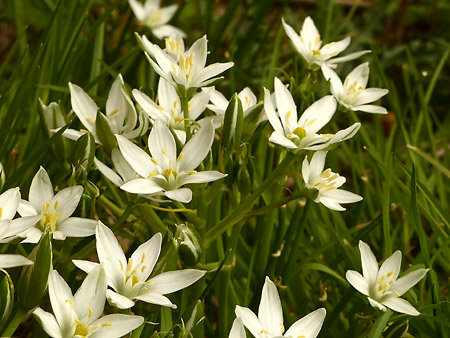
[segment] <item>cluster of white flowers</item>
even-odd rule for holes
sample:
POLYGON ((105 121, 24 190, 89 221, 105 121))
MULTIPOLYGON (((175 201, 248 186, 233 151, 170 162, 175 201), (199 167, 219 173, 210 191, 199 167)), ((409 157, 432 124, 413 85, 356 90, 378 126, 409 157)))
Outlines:
MULTIPOLYGON (((189 49, 185 49, 182 31, 167 24, 177 9, 176 5, 159 8, 159 1, 147 0, 144 5, 135 0, 128 0, 138 21, 149 26, 156 38, 166 37, 164 50, 144 36, 138 36, 149 62, 160 77, 155 101, 141 90, 135 89, 129 95, 121 75, 114 81, 106 102, 106 115, 102 114, 93 99, 79 86, 69 83, 73 111, 87 130, 66 129, 62 134, 73 141, 90 132, 97 144, 102 144, 105 133, 109 133, 116 145, 109 153, 113 169, 96 158, 95 164, 105 177, 126 192, 161 202, 169 200, 188 204, 194 195, 189 185, 221 180, 228 175, 216 170, 205 170, 204 160, 210 152, 218 129, 224 125, 230 101, 212 86, 220 74, 233 66, 232 62, 207 65, 207 37, 201 37, 189 49), (146 151, 139 141, 150 130, 146 151), (99 119, 107 122, 107 131, 102 129, 99 119), (211 112, 201 118, 207 108, 211 112)), ((0 195, 0 241, 7 242, 19 237, 24 242, 37 243, 43 234, 50 232, 55 240, 63 240, 67 237, 87 237, 95 234, 98 263, 81 260, 73 260, 73 264, 88 274, 75 296, 56 270, 50 272, 48 289, 53 315, 37 307, 33 312, 51 337, 120 337, 143 324, 143 316, 116 314, 101 316, 106 301, 121 309, 130 309, 139 301, 176 308, 166 295, 188 287, 203 277, 207 271, 190 269, 152 274, 160 254, 163 235, 158 233, 137 248, 128 259, 111 229, 99 221, 70 216, 75 212, 84 190, 80 185, 64 188, 55 194, 50 178, 42 166, 31 183, 28 201, 22 199, 18 188, 9 189, 0 195), (22 217, 13 220, 17 211, 22 217)), ((303 158, 306 151, 313 152, 309 161, 305 156, 301 168, 305 189, 313 201, 333 210, 343 211, 341 204, 359 202, 362 196, 340 189, 346 179, 325 166, 326 153, 354 136, 362 124, 355 123, 332 134, 328 125, 339 106, 345 110, 387 114, 386 108, 368 104, 387 94, 387 89, 366 88, 369 74, 368 62, 353 69, 343 84, 333 69, 338 63, 356 59, 370 51, 363 51, 336 58, 350 43, 350 38, 323 45, 312 19, 307 17, 299 34, 282 19, 284 30, 311 71, 321 69, 326 80, 330 80, 331 94, 320 98, 300 114, 289 88, 278 78, 274 78, 274 93, 264 87, 264 99, 261 103, 249 88, 243 89, 237 96, 244 121, 257 109, 265 110, 251 122, 255 126, 267 120, 274 129, 268 140, 303 158), (327 134, 318 133, 327 128, 327 134)), ((400 268, 401 253, 397 251, 383 263, 380 269, 368 245, 360 241, 363 275, 349 270, 346 276, 351 285, 367 296, 371 305, 385 311, 386 307, 412 315, 420 314, 406 301, 399 297, 426 275, 427 269, 419 269, 397 280, 400 268)), ((249 308, 237 306, 235 311, 237 316, 230 333, 231 338, 245 338, 244 326, 256 337, 317 337, 325 319, 326 310, 321 308, 307 315, 285 330, 281 302, 275 284, 266 276, 257 317, 249 308)), ((0 268, 34 264, 27 258, 17 255, 0 255, 0 268)), ((231 134, 237 127, 237 117, 233 116, 231 134)), ((48 126, 55 133, 61 128, 60 124, 48 126)), ((55 109, 51 104, 43 109, 55 109)))

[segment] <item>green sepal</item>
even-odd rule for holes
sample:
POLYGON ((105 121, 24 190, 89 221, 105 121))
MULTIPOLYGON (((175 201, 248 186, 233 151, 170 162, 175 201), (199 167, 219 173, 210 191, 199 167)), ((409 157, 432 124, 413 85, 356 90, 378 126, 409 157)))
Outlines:
POLYGON ((0 332, 2 332, 1 329, 7 321, 11 313, 13 307, 14 299, 14 285, 11 278, 6 270, 0 269, 0 332))
POLYGON ((243 132, 244 120, 243 109, 242 104, 238 96, 236 94, 237 102, 237 111, 235 128, 234 135, 234 148, 238 147, 240 144, 243 132))
POLYGON ((87 133, 80 137, 75 143, 73 151, 73 157, 72 162, 76 170, 82 167, 83 171, 90 172, 94 167, 95 143, 94 137, 91 133, 87 133))
POLYGON ((95 123, 96 133, 99 140, 108 152, 109 154, 115 148, 119 148, 115 137, 108 122, 108 118, 99 111, 98 110, 95 123))
POLYGON ((18 299, 25 309, 30 309, 40 304, 41 301, 44 296, 46 291, 49 274, 52 268, 52 245, 50 232, 46 232, 41 238, 39 242, 28 257, 30 260, 34 261, 34 265, 29 265, 24 267, 20 276, 18 288, 18 299))
POLYGON ((246 117, 244 118, 243 135, 247 136, 251 136, 251 135, 254 131, 258 125, 256 122, 260 121, 263 114, 263 109, 264 107, 262 103, 260 103, 256 105, 248 112, 246 117))

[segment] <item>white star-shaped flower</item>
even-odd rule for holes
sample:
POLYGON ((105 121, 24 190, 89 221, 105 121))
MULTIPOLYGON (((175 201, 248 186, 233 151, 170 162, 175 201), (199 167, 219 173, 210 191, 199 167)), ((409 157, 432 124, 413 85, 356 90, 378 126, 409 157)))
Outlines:
MULTIPOLYGON (((128 260, 127 259, 118 241, 111 230, 99 221, 96 231, 96 243, 99 260, 104 266, 107 275, 108 285, 112 288, 107 291, 108 300, 113 304, 122 309, 131 308, 137 300, 169 307, 177 308, 165 295, 187 287, 199 280, 207 272, 201 270, 189 269, 165 272, 149 278, 157 261, 160 254, 162 238, 160 233, 155 234, 152 238, 138 247, 128 260)), ((74 264, 85 272, 91 271, 99 263, 94 263, 87 261, 73 260, 74 264)))
POLYGON ((416 316, 420 314, 409 302, 400 297, 423 278, 429 269, 417 269, 399 278, 398 277, 400 270, 402 256, 401 251, 397 250, 379 267, 376 259, 368 244, 360 240, 359 247, 361 255, 362 270, 363 276, 358 272, 351 270, 347 271, 346 278, 351 285, 357 290, 367 296, 370 304, 374 307, 386 312, 386 307, 398 312, 416 316))

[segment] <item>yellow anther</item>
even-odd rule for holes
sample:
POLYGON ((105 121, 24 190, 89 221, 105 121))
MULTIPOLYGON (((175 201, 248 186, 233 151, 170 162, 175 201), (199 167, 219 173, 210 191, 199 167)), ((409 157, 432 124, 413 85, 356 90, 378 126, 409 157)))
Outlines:
POLYGON ((116 109, 112 111, 109 115, 109 117, 111 117, 115 115, 119 110, 120 109, 116 109))
POLYGON ((292 113, 292 112, 293 111, 289 110, 286 115, 286 118, 289 119, 292 113))
POLYGON ((378 291, 382 291, 383 289, 384 288, 380 285, 378 288, 378 291))
POLYGON ((391 285, 395 283, 394 279, 393 281, 392 279, 390 282, 389 280, 389 285, 391 285))
POLYGON ((50 204, 51 203, 47 202, 43 205, 42 212, 43 213, 44 213, 48 212, 50 205, 50 204))
POLYGON ((127 268, 127 272, 130 272, 132 268, 132 259, 131 257, 128 261, 127 268))
POLYGON ((56 210, 59 204, 59 202, 57 199, 54 204, 54 209, 56 210))
POLYGON ((179 100, 175 100, 173 105, 175 109, 176 109, 178 101, 179 100))
POLYGON ((144 272, 148 267, 145 265, 141 268, 141 272, 144 272))
POLYGON ((88 312, 88 317, 91 318, 92 316, 93 311, 92 308, 89 307, 88 310, 89 314, 88 312))
POLYGON ((112 322, 107 322, 100 325, 103 327, 107 327, 112 326, 112 322))
POLYGON ((247 104, 249 101, 249 100, 248 96, 245 96, 245 100, 247 104))
POLYGON ((89 132, 85 129, 80 129, 80 132, 84 134, 87 134, 89 132))
POLYGON ((74 323, 78 323, 76 324, 80 323, 80 321, 77 317, 74 321, 76 322, 74 323))
POLYGON ((80 324, 79 323, 76 327, 74 334, 76 336, 86 337, 88 335, 88 331, 86 327, 84 325, 80 324))
POLYGON ((262 334, 264 333, 268 334, 269 332, 267 330, 263 329, 259 332, 262 334))
POLYGON ((162 149, 162 153, 165 154, 166 154, 166 147, 163 147, 162 149))
POLYGON ((296 338, 307 338, 303 335, 299 336, 296 338))
POLYGON ((389 277, 393 275, 395 271, 393 270, 386 275, 389 277))
POLYGON ((74 305, 72 301, 73 300, 68 299, 66 300, 65 301, 65 302, 70 304, 73 309, 74 305))
POLYGON ((87 117, 87 120, 92 123, 94 124, 95 123, 95 119, 94 119, 91 117, 87 117))
POLYGON ((2 207, 0 207, 0 220, 2 216, 2 207))
POLYGON ((185 153, 181 152, 178 157, 177 160, 178 161, 179 161, 183 158, 184 154, 185 153))
POLYGON ((282 328, 282 334, 283 332, 284 334, 285 328, 283 324, 284 323, 280 323, 280 324, 282 328))
POLYGON ((156 173, 152 173, 148 175, 148 178, 150 178, 158 175, 156 173))
POLYGON ((124 266, 121 260, 119 260, 119 263, 122 271, 124 268, 124 266))
POLYGON ((132 277, 132 283, 133 287, 137 282, 138 284, 138 280, 136 276, 134 274, 132 277))
POLYGON ((195 170, 191 170, 186 172, 189 174, 195 174, 198 172, 195 170))
POLYGON ((161 110, 165 110, 164 109, 162 106, 158 105, 156 107, 161 110))
POLYGON ((146 256, 145 252, 144 254, 143 252, 141 260, 141 264, 144 263, 146 256))
POLYGON ((144 287, 144 290, 148 290, 149 288, 148 287, 144 287))
POLYGON ((49 220, 51 231, 54 232, 56 231, 56 225, 57 221, 61 214, 60 212, 56 212, 54 215, 49 217, 50 218, 49 220))
POLYGON ((191 107, 193 103, 191 100, 188 104, 188 108, 192 108, 191 107))
POLYGON ((158 161, 152 157, 151 160, 154 164, 158 165, 158 161))
POLYGON ((320 55, 320 51, 318 50, 313 50, 313 55, 320 55))
POLYGON ((144 283, 146 284, 153 285, 153 282, 150 280, 149 280, 144 283))
POLYGON ((46 223, 47 225, 47 220, 45 215, 42 215, 41 219, 41 223, 45 225, 46 223))
POLYGON ((394 294, 398 296, 399 298, 401 296, 399 292, 398 291, 394 291, 394 294))

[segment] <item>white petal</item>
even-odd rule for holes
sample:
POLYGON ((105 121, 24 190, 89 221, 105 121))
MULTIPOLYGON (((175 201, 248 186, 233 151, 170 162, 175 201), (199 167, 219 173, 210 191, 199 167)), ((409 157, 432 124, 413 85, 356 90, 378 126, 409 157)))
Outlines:
POLYGON ((371 306, 375 308, 378 308, 379 310, 386 311, 386 307, 377 301, 369 297, 368 296, 368 300, 371 306))
POLYGON ((178 307, 172 303, 168 298, 160 294, 151 292, 147 292, 142 294, 141 294, 134 298, 135 299, 141 300, 148 303, 155 304, 168 307, 175 309, 178 307))
POLYGON ((176 159, 176 146, 174 138, 166 124, 160 120, 156 120, 152 129, 150 133, 148 146, 151 154, 156 160, 156 161, 161 163, 162 167, 168 157, 171 164, 175 163, 176 159))
POLYGON ((340 53, 347 48, 351 41, 351 37, 347 37, 337 42, 335 42, 329 43, 325 45, 320 49, 320 53, 325 60, 340 53))
POLYGON ((192 199, 192 191, 188 188, 182 188, 174 190, 166 191, 165 190, 165 195, 170 199, 178 201, 184 203, 189 203, 192 199))
POLYGON ((111 314, 103 317, 95 321, 90 324, 91 327, 100 327, 89 336, 91 338, 114 338, 121 337, 125 335, 140 326, 144 322, 144 318, 140 316, 121 314, 111 314))
POLYGON ((119 308, 120 309, 128 309, 134 306, 135 302, 132 300, 124 296, 117 293, 110 289, 108 289, 106 293, 107 298, 109 303, 119 308))
POLYGON ((366 279, 358 272, 352 270, 348 270, 346 274, 346 278, 349 283, 357 290, 363 294, 367 296, 369 295, 369 286, 366 279))
POLYGON ((90 236, 95 234, 95 229, 98 222, 95 220, 88 219, 75 217, 70 217, 57 225, 57 229, 62 232, 68 237, 85 237, 90 236))
POLYGON ((270 92, 265 88, 264 89, 264 109, 268 119, 273 129, 277 132, 282 135, 284 135, 284 129, 280 121, 278 114, 276 113, 270 92))
POLYGON ((399 298, 395 296, 391 296, 384 299, 383 299, 382 303, 393 310, 398 312, 408 314, 413 316, 417 316, 421 313, 415 309, 409 302, 401 298, 399 298))
POLYGON ((156 293, 165 295, 166 294, 172 293, 185 288, 191 285, 203 277, 206 271, 191 269, 183 269, 185 270, 170 271, 160 274, 151 279, 152 283, 149 288, 150 292, 154 292, 156 293))
POLYGON ((312 179, 317 177, 321 175, 323 171, 325 165, 325 161, 327 153, 326 151, 318 151, 314 153, 314 154, 309 165, 310 165, 309 169, 310 173, 309 175, 312 179))
POLYGON ((4 269, 14 267, 26 265, 30 265, 34 264, 34 262, 20 255, 6 254, 0 254, 0 269, 4 269))
POLYGON ((138 175, 136 172, 129 164, 123 156, 119 149, 116 148, 112 150, 111 155, 111 159, 115 168, 121 177, 124 182, 127 182, 138 177, 138 175))
POLYGON ((193 80, 196 82, 193 82, 198 84, 198 86, 202 86, 202 87, 206 86, 206 80, 212 78, 221 73, 232 67, 235 64, 232 62, 228 62, 226 63, 215 63, 208 66, 203 69, 197 74, 193 80))
MULTIPOLYGON (((306 156, 302 164, 302 175, 305 183, 308 183, 310 179, 310 175, 311 173, 309 164, 307 156, 306 156)), ((312 175, 311 177, 313 177, 312 175)))
POLYGON ((89 317, 91 321, 99 318, 103 311, 105 305, 107 284, 105 272, 102 265, 97 265, 87 276, 80 287, 74 295, 74 308, 79 318, 84 318, 89 317))
POLYGON ((60 214, 58 221, 62 221, 68 218, 75 210, 78 205, 82 195, 83 191, 84 190, 82 186, 78 185, 78 186, 69 187, 62 190, 57 193, 50 202, 50 208, 54 208, 56 212, 59 212, 60 214))
POLYGON ((233 322, 233 324, 229 334, 228 338, 246 338, 246 335, 244 327, 241 318, 236 318, 233 322))
POLYGON ((190 174, 184 178, 180 184, 181 185, 196 183, 204 183, 218 180, 227 176, 227 174, 223 174, 217 171, 201 171, 203 172, 193 173, 195 174, 190 174))
POLYGON ((121 177, 110 168, 96 158, 94 158, 94 162, 97 167, 98 170, 109 180, 115 185, 117 186, 121 186, 124 182, 121 177))
POLYGON ((309 338, 316 338, 320 331, 326 315, 326 311, 324 308, 320 308, 307 315, 294 323, 284 335, 286 337, 292 336, 294 337, 303 336, 309 338))
POLYGON ((386 108, 380 106, 374 105, 362 105, 358 106, 354 106, 352 110, 356 111, 360 111, 377 114, 386 114, 388 113, 386 109, 386 108))
POLYGON ((284 130, 290 130, 285 126, 292 126, 296 125, 297 115, 297 109, 291 94, 284 84, 275 76, 274 82, 275 92, 274 90, 276 103, 281 122, 284 126, 284 130))
POLYGON ((159 39, 164 39, 162 38, 168 37, 173 34, 177 34, 182 37, 186 37, 186 33, 185 33, 181 30, 178 28, 171 25, 165 24, 160 26, 159 26, 152 29, 152 33, 159 39))
POLYGON ((6 231, 1 234, 4 238, 12 236, 19 234, 33 226, 37 223, 38 223, 41 217, 40 215, 36 215, 38 216, 33 216, 23 217, 12 220, 9 227, 6 231))
POLYGON ((73 110, 82 123, 86 128, 89 131, 94 135, 96 135, 95 130, 95 124, 98 108, 94 101, 90 97, 82 88, 69 82, 69 87, 71 95, 71 102, 73 110))
POLYGON ((351 138, 359 131, 361 124, 358 122, 355 123, 349 127, 343 130, 338 131, 335 135, 332 136, 329 145, 340 142, 347 140, 351 138))
POLYGON ((344 90, 343 85, 340 79, 336 73, 325 64, 323 64, 321 68, 321 69, 326 80, 330 80, 330 85, 331 93, 337 98, 341 98, 344 90))
POLYGON ((131 193, 140 194, 151 194, 163 191, 163 188, 158 184, 152 180, 150 179, 136 179, 123 184, 120 188, 123 190, 131 193))
POLYGON ((364 89, 357 97, 353 103, 353 106, 358 106, 373 102, 377 100, 388 93, 388 89, 374 88, 367 88, 369 89, 364 89))
POLYGON ((333 199, 332 199, 325 197, 321 197, 320 194, 318 200, 314 200, 316 201, 314 202, 321 203, 328 208, 332 210, 341 211, 345 211, 346 209, 344 208, 337 202, 333 199))
POLYGON ((52 270, 49 275, 49 286, 48 288, 49 296, 53 311, 59 325, 63 331, 68 327, 72 326, 73 316, 73 310, 72 306, 73 302, 73 298, 72 293, 70 288, 64 280, 59 274, 56 270, 52 270))
POLYGON ((390 274, 389 278, 392 280, 396 280, 398 275, 400 271, 401 264, 402 254, 400 250, 397 250, 388 258, 384 261, 379 270, 377 275, 377 279, 379 279, 386 275, 390 274))
POLYGON ((358 195, 348 191, 339 189, 336 189, 324 192, 323 192, 321 197, 324 197, 335 200, 338 203, 354 203, 362 200, 362 197, 358 195))
POLYGON ((307 52, 303 43, 299 36, 291 26, 287 24, 284 20, 284 18, 282 18, 282 23, 285 31, 287 35, 290 39, 293 44, 294 48, 305 58, 306 58, 308 53, 307 52))
POLYGON ((29 201, 37 211, 40 211, 46 202, 50 202, 54 195, 53 192, 53 188, 48 174, 44 168, 40 167, 39 171, 37 173, 34 177, 31 184, 29 194, 29 201))
POLYGON ((54 338, 63 338, 61 330, 53 314, 44 311, 40 308, 36 308, 33 312, 33 314, 40 323, 45 332, 51 337, 54 338))
POLYGON ((351 85, 355 82, 357 83, 357 87, 361 87, 365 88, 367 85, 370 70, 369 69, 368 62, 367 62, 360 65, 350 72, 346 78, 345 83, 349 85, 350 86, 351 85))
POLYGON ((366 279, 369 285, 374 284, 377 278, 378 270, 378 264, 376 259, 373 253, 368 244, 360 240, 359 243, 359 248, 361 255, 362 270, 364 278, 366 279))
POLYGON ((194 95, 193 97, 189 102, 190 106, 189 117, 194 120, 196 120, 199 116, 205 109, 207 104, 212 96, 215 88, 209 87, 206 88, 203 88, 202 91, 194 95))
POLYGON ((214 138, 214 128, 211 122, 209 124, 202 126, 186 144, 181 151, 184 155, 179 162, 179 171, 190 171, 196 169, 207 155, 211 148, 214 138))
POLYGON ((133 268, 140 263, 147 267, 144 273, 142 273, 140 278, 143 282, 148 278, 152 271, 158 259, 160 254, 162 241, 162 237, 161 233, 157 233, 150 239, 144 243, 139 246, 132 255, 130 259, 132 259, 133 264, 133 268))
POLYGON ((262 330, 264 329, 256 315, 249 309, 245 307, 242 307, 237 305, 235 309, 235 313, 237 317, 241 319, 245 327, 252 333, 254 337, 260 337, 261 331, 262 330))
POLYGON ((104 263, 104 268, 108 277, 108 284, 116 290, 125 283, 125 277, 121 269, 121 266, 126 267, 127 261, 122 249, 117 239, 108 227, 99 221, 96 230, 96 244, 99 261, 104 263))
POLYGON ((396 280, 394 284, 391 286, 389 290, 398 292, 398 294, 402 295, 412 287, 416 284, 425 276, 429 269, 419 269, 414 271, 413 271, 396 280))
POLYGON ((283 333, 283 315, 281 303, 277 289, 274 283, 266 276, 262 292, 261 299, 258 311, 258 318, 261 323, 263 323, 265 329, 273 336, 281 336, 283 333))
POLYGON ((30 216, 34 216, 41 213, 42 205, 40 207, 37 211, 31 203, 25 200, 21 200, 18 207, 18 213, 23 217, 30 216))
POLYGON ((271 135, 269 139, 270 142, 281 145, 282 146, 289 149, 296 149, 299 147, 289 139, 282 134, 276 131, 275 130, 271 135))
POLYGON ((300 118, 298 122, 299 126, 304 128, 308 134, 311 133, 315 133, 318 131, 326 124, 330 121, 336 111, 337 103, 333 96, 327 95, 315 102, 309 107, 305 111, 300 118))
POLYGON ((119 147, 122 154, 125 159, 136 172, 143 177, 146 178, 152 173, 158 172, 155 164, 151 160, 150 156, 143 150, 122 136, 116 135, 119 147))
MULTIPOLYGON (((62 136, 74 141, 78 140, 81 136, 85 135, 86 134, 82 132, 77 130, 71 129, 67 129, 63 132, 62 136)), ((52 129, 51 132, 55 133, 57 132, 62 128, 58 128, 56 129, 52 129)), ((96 141, 98 144, 97 140, 96 141)))
POLYGON ((15 215, 19 206, 21 199, 20 188, 11 188, 6 191, 0 195, 0 207, 2 211, 0 216, 0 220, 4 220, 7 219, 11 220, 15 215))
POLYGON ((207 55, 207 38, 205 34, 204 36, 195 41, 191 47, 188 52, 184 53, 187 58, 189 55, 193 55, 193 63, 196 69, 202 69, 205 67, 207 55))
POLYGON ((31 227, 23 233, 18 235, 18 236, 23 237, 27 237, 20 243, 38 243, 42 235, 42 232, 38 229, 34 227, 31 227))
POLYGON ((94 269, 95 267, 99 265, 99 263, 95 263, 90 261, 80 260, 72 260, 72 261, 76 267, 87 273, 88 273, 94 269))

